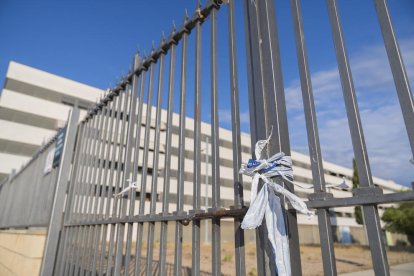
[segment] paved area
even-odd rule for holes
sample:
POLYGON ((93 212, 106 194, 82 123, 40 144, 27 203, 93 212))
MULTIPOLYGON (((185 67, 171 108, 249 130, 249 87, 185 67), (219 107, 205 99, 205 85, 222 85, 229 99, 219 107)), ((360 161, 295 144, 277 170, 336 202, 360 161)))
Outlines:
MULTIPOLYGON (((406 263, 408 264, 404 264, 393 266, 390 268, 390 272, 391 276, 414 276, 414 263, 406 263)), ((373 270, 365 270, 367 271, 362 271, 350 273, 340 274, 340 276, 373 276, 375 275, 373 270)))

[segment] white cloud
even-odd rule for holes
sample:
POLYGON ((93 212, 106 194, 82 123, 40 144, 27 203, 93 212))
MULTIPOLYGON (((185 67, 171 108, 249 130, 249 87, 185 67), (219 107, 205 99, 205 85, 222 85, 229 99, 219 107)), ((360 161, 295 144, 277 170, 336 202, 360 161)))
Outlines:
MULTIPOLYGON (((404 184, 409 184, 409 182, 414 180, 414 170, 413 165, 408 161, 411 157, 411 153, 405 128, 398 103, 384 106, 374 110, 364 109, 361 113, 368 152, 373 175, 389 179, 393 179, 404 184)), ((322 144, 323 154, 326 159, 349 167, 353 156, 353 152, 346 117, 341 119, 323 120, 320 133, 322 144)))
MULTIPOLYGON (((382 44, 363 47, 360 51, 351 55, 350 61, 368 152, 373 175, 387 179, 391 179, 408 186, 414 179, 414 166, 408 161, 412 157, 404 122, 396 93, 393 79, 384 46, 382 44)), ((320 140, 324 159, 350 168, 354 157, 339 75, 337 67, 333 66, 332 68, 312 73, 312 82, 317 112, 320 140)), ((307 153, 306 125, 304 118, 300 81, 295 79, 286 89, 286 99, 289 118, 289 129, 292 148, 307 153)), ((400 46, 411 85, 414 83, 414 39, 402 40, 400 46)), ((231 129, 231 110, 219 110, 220 124, 231 129)), ((241 124, 249 127, 249 112, 241 112, 240 117, 241 124)))
MULTIPOLYGON (((373 175, 388 179, 392 179, 403 184, 409 185, 414 179, 414 167, 408 160, 412 158, 404 123, 396 94, 394 83, 384 46, 382 44, 363 48, 358 52, 351 56, 350 62, 359 104, 362 121, 373 175)), ((353 153, 346 114, 344 108, 341 86, 337 66, 325 70, 312 73, 312 81, 323 155, 325 159, 345 166, 350 167, 353 153)), ((306 148, 306 131, 302 109, 303 105, 299 80, 295 80, 286 89, 287 104, 290 117, 290 129, 292 141, 294 148, 306 148), (297 125, 292 125, 292 120, 297 125)), ((411 84, 414 83, 414 39, 401 41, 400 45, 406 68, 411 84)))
MULTIPOLYGON (((369 97, 371 106, 376 103, 381 104, 390 96, 395 97, 395 88, 393 78, 383 44, 363 47, 361 51, 351 56, 350 64, 358 98, 364 99, 369 97)), ((338 70, 336 66, 332 68, 312 73, 311 76, 315 101, 317 106, 323 109, 332 105, 333 100, 343 101, 342 92, 338 70)), ((303 105, 302 100, 300 83, 299 80, 294 80, 286 89, 286 98, 288 109, 301 109, 303 105)), ((403 40, 400 46, 406 68, 409 76, 414 76, 414 38, 407 40, 403 40)))

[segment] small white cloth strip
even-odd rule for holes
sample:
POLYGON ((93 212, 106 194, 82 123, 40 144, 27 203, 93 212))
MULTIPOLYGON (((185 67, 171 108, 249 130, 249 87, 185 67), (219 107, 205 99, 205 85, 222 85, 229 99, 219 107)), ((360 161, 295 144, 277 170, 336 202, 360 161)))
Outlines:
POLYGON ((136 184, 136 182, 132 182, 132 180, 130 179, 128 179, 127 182, 130 182, 130 185, 122 190, 122 191, 117 194, 114 195, 114 197, 121 197, 125 194, 130 190, 132 189, 136 189, 139 188, 136 184))

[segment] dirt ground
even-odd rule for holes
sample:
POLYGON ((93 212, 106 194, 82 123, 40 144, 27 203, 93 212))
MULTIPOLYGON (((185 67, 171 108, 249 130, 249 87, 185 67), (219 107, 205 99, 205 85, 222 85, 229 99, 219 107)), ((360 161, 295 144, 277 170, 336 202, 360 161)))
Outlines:
MULTIPOLYGON (((335 252, 337 269, 338 273, 342 273, 365 270, 373 267, 372 266, 370 252, 367 247, 352 245, 348 246, 340 245, 335 245, 335 252)), ((301 246, 301 255, 303 275, 323 275, 321 251, 319 246, 301 246)), ((230 243, 222 243, 221 250, 221 270, 224 275, 234 275, 235 268, 234 245, 230 243)), ((387 254, 390 266, 403 263, 414 262, 414 253, 406 250, 392 250, 388 249, 387 254)), ((245 245, 246 275, 257 275, 256 266, 256 256, 255 243, 245 245)), ((211 272, 211 245, 201 244, 201 271, 211 272)), ((183 266, 191 267, 191 244, 183 244, 183 266)), ((174 251, 174 244, 168 244, 167 249, 167 263, 173 263, 174 251)), ((157 242, 154 249, 154 260, 158 260, 159 250, 157 242)), ((146 248, 145 245, 142 251, 142 255, 146 256, 146 248)))

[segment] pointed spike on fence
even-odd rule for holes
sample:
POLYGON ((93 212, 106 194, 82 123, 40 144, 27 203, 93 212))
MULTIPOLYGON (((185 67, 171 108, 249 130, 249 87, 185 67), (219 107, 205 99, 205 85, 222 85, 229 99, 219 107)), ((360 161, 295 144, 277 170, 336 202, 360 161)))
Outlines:
POLYGON ((152 40, 151 50, 151 54, 154 53, 155 49, 155 42, 156 41, 152 40))
POLYGON ((118 79, 118 81, 117 86, 121 86, 123 82, 124 77, 122 76, 124 75, 123 71, 121 71, 121 75, 118 79))
POLYGON ((155 50, 155 44, 153 40, 152 43, 150 54, 150 57, 154 54, 155 50))
POLYGON ((204 18, 204 17, 201 12, 201 0, 198 0, 197 3, 196 9, 196 13, 197 13, 199 18, 204 18))
POLYGON ((184 21, 187 21, 189 18, 188 11, 186 7, 185 10, 185 16, 184 21))
POLYGON ((127 79, 126 75, 123 73, 121 79, 121 85, 124 85, 127 79))
POLYGON ((133 70, 135 71, 139 66, 141 62, 141 58, 139 54, 139 50, 138 52, 137 50, 134 56, 133 70))
POLYGON ((139 65, 142 66, 146 59, 145 50, 144 52, 140 57, 140 61, 139 65))
POLYGON ((173 33, 176 32, 177 27, 176 26, 175 20, 172 21, 173 29, 172 31, 173 33))
POLYGON ((196 14, 197 12, 200 16, 201 10, 201 1, 199 0, 197 1, 196 10, 196 14))
POLYGON ((160 43, 159 48, 162 48, 164 45, 166 40, 165 39, 165 34, 163 30, 162 32, 161 39, 160 43))

